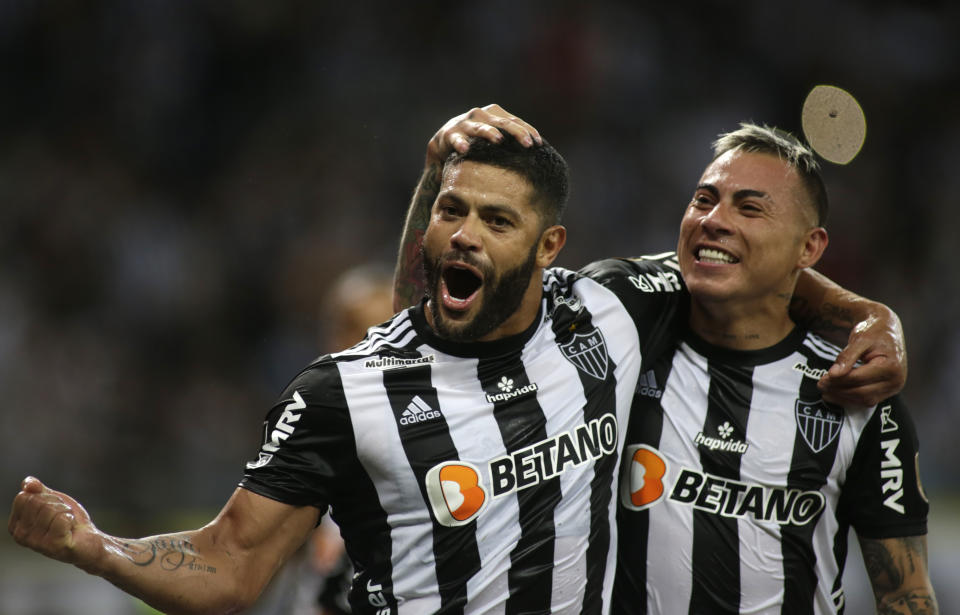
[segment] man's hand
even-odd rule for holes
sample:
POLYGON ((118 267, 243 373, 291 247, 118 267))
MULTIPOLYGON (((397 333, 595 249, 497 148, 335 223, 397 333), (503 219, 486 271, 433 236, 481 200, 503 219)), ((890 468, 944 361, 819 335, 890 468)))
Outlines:
POLYGON ((902 327, 899 319, 893 311, 887 309, 858 323, 851 332, 847 344, 825 376, 820 379, 818 386, 825 400, 836 404, 870 407, 901 391, 907 379, 907 357, 902 327))
POLYGON ((8 530, 17 543, 52 558, 82 567, 96 559, 102 547, 99 533, 92 523, 88 514, 78 502, 66 494, 52 490, 34 477, 28 477, 21 483, 21 491, 15 496, 8 524, 8 530))
POLYGON ((474 108, 463 114, 451 118, 435 133, 428 143, 426 155, 426 166, 429 167, 433 164, 442 165, 446 157, 454 150, 463 153, 467 151, 470 137, 481 137, 493 142, 499 142, 502 138, 501 130, 513 136, 522 144, 529 147, 535 143, 543 143, 539 132, 531 125, 508 112, 497 104, 489 104, 481 108, 474 108))

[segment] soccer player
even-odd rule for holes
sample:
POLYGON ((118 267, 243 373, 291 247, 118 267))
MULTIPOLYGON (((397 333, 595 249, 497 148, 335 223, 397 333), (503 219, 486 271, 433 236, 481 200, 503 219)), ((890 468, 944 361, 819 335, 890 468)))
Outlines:
MULTIPOLYGON (((219 515, 201 529, 139 539, 122 539, 100 532, 77 501, 28 477, 14 501, 8 528, 19 543, 98 575, 166 612, 235 612, 250 604, 279 565, 299 546, 330 506, 356 570, 350 603, 355 613, 508 612, 541 613, 603 612, 609 608, 613 581, 616 531, 614 502, 626 424, 644 353, 662 354, 673 340, 667 333, 680 296, 677 278, 664 275, 662 292, 644 293, 628 285, 627 275, 660 271, 646 262, 614 263, 595 272, 596 279, 624 281, 615 289, 569 271, 549 267, 565 242, 565 229, 558 224, 567 193, 567 168, 562 158, 546 142, 527 148, 506 135, 499 144, 478 145, 446 161, 422 241, 429 299, 401 312, 351 349, 320 358, 295 377, 267 417, 259 459, 248 464, 245 477, 219 515)), ((514 125, 506 133, 525 133, 514 125)))
MULTIPOLYGON (((729 228, 717 227, 711 244, 693 241, 691 215, 684 220, 680 248, 683 258, 646 259, 685 272, 701 268, 693 278, 691 315, 681 347, 685 367, 669 379, 673 350, 644 371, 637 386, 621 491, 620 564, 613 613, 729 613, 750 612, 827 613, 843 603, 839 586, 849 524, 857 527, 881 609, 900 603, 926 608, 935 603, 925 567, 925 507, 915 468, 905 469, 901 459, 915 460, 916 439, 909 419, 896 397, 876 406, 877 396, 891 392, 875 379, 896 351, 883 358, 867 353, 875 371, 838 366, 839 349, 794 326, 787 309, 799 276, 818 259, 827 239, 820 220, 826 214, 826 194, 810 150, 778 133, 752 128, 744 130, 769 135, 776 146, 760 147, 759 162, 775 166, 770 185, 753 186, 722 167, 708 177, 739 200, 730 215, 774 228, 740 240, 738 253, 731 254, 727 245, 737 234, 729 228), (752 444, 743 433, 754 393, 768 425, 749 434, 761 442, 752 444), (728 469, 740 455, 758 465, 759 483, 749 484, 728 469), (716 329, 715 319, 730 326, 714 332, 712 352, 696 355, 708 343, 695 341, 704 321, 716 329), (780 484, 762 472, 776 456, 786 457, 780 484), (817 381, 837 399, 852 403, 848 412, 823 401, 817 381), (774 189, 783 211, 772 217, 769 190, 774 189), (752 515, 760 527, 744 527, 742 519, 752 515), (647 511, 667 498, 678 503, 647 511), (730 301, 735 288, 749 300, 730 301), (784 550, 774 544, 782 526, 784 550), (659 525, 652 529, 648 516, 656 512, 659 525), (687 433, 675 433, 683 416, 687 433), (715 178, 741 182, 730 187, 715 178), (814 201, 822 208, 809 216, 814 201), (739 281, 732 272, 746 269, 739 281), (780 424, 769 424, 776 412, 780 424), (743 353, 738 343, 753 348, 743 353)), ((499 138, 493 129, 521 121, 494 105, 450 119, 429 144, 450 143, 466 150, 469 137, 499 138)), ((397 272, 396 297, 416 297, 418 281, 409 264, 424 203, 431 199, 431 162, 440 156, 428 149, 427 167, 411 208, 397 272)), ((720 188, 709 182, 700 186, 691 211, 702 211, 709 197, 718 202, 720 188)), ((635 277, 639 289, 654 293, 658 278, 635 277)), ((719 145, 718 154, 739 148, 739 137, 731 136, 719 145)), ((604 260, 580 271, 588 277, 612 266, 604 260)))
POLYGON ((909 414, 897 395, 866 408, 825 403, 815 383, 836 359, 839 349, 790 320, 787 307, 800 271, 815 264, 827 246, 827 195, 813 152, 791 135, 775 129, 745 124, 715 141, 714 158, 700 178, 680 226, 676 258, 691 297, 687 331, 676 348, 658 359, 641 377, 628 435, 620 503, 620 549, 614 611, 637 613, 778 613, 827 615, 844 611, 842 581, 849 527, 856 529, 879 613, 933 614, 938 611, 927 568, 926 527, 928 504, 920 484, 917 437, 909 414))

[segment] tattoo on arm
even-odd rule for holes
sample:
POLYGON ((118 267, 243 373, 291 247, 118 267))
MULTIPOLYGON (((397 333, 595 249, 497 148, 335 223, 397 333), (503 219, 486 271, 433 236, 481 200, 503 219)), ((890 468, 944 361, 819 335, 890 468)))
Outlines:
POLYGON ((136 541, 125 541, 120 543, 123 555, 129 559, 135 565, 143 567, 155 565, 166 571, 186 570, 213 574, 217 572, 216 568, 205 563, 200 557, 193 545, 188 539, 176 536, 136 541))
POLYGON ((830 303, 823 303, 816 311, 805 298, 794 295, 790 302, 789 312, 797 322, 806 328, 829 339, 839 340, 841 336, 848 335, 856 323, 853 315, 849 309, 830 303))
POLYGON ((425 283, 422 272, 422 253, 421 249, 424 233, 428 225, 433 204, 439 191, 443 165, 432 163, 425 169, 412 198, 401 240, 394 278, 394 309, 398 310, 414 304, 424 295, 425 283))
POLYGON ((901 538, 879 540, 861 539, 861 547, 868 575, 874 590, 878 613, 882 615, 904 614, 915 615, 920 614, 929 615, 938 613, 937 604, 927 577, 926 564, 926 551, 922 536, 914 536, 901 538), (922 575, 922 582, 918 582, 917 575, 922 575))

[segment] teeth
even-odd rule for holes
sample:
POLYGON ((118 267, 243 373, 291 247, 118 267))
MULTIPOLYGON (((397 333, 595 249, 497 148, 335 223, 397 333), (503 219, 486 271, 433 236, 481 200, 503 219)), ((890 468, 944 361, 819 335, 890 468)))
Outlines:
POLYGON ((698 253, 698 260, 709 263, 730 264, 738 262, 736 258, 729 254, 715 249, 701 248, 698 253))

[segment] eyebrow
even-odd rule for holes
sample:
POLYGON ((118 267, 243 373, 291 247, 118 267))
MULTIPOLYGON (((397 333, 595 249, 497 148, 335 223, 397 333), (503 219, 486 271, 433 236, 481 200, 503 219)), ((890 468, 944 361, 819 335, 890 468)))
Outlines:
MULTIPOLYGON (((769 201, 773 200, 768 193, 753 189, 742 189, 735 192, 733 196, 735 201, 750 197, 757 197, 769 201)), ((719 198, 719 191, 713 184, 701 184, 697 186, 697 190, 704 190, 710 192, 714 197, 719 198)))
MULTIPOLYGON (((509 216, 513 218, 520 218, 521 214, 516 207, 507 204, 485 203, 476 206, 479 212, 486 215, 497 214, 509 216)), ((466 201, 460 197, 453 191, 443 192, 442 190, 438 195, 436 202, 438 202, 444 199, 448 199, 458 206, 467 206, 466 201)))

